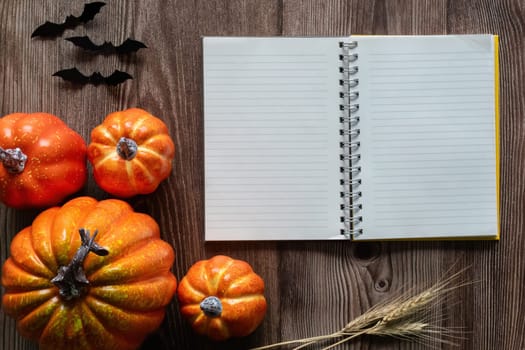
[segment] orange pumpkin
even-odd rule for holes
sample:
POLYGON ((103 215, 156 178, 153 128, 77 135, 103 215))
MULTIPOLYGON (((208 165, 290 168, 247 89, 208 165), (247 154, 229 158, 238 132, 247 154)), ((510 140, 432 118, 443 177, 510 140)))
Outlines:
POLYGON ((261 277, 256 274, 248 263, 241 260, 236 260, 226 256, 219 255, 207 260, 203 260, 196 263, 190 268, 186 275, 181 281, 177 292, 181 313, 191 324, 193 329, 199 334, 207 336, 213 340, 220 341, 233 337, 243 337, 253 332, 263 320, 267 306, 264 294, 264 282, 261 277))
POLYGON ((171 246, 159 238, 159 226, 150 216, 136 212, 124 201, 113 199, 98 201, 89 197, 79 197, 68 202, 61 207, 53 207, 39 214, 30 226, 19 232, 12 240, 9 259, 3 264, 2 283, 5 289, 2 301, 4 311, 17 320, 17 328, 22 335, 39 342, 40 349, 111 350, 137 349, 150 332, 158 328, 165 315, 165 307, 173 298, 177 282, 170 270, 174 260, 174 252, 171 246))
POLYGON ((137 108, 133 108, 126 110, 112 113, 107 116, 104 122, 91 131, 91 142, 88 147, 88 158, 93 167, 94 177, 97 184, 107 192, 119 197, 129 197, 139 194, 147 194, 153 192, 163 180, 167 178, 171 172, 175 149, 174 144, 169 135, 167 127, 162 121, 144 110, 137 108))
POLYGON ((13 113, 0 118, 0 200, 7 205, 15 208, 48 207, 57 205, 65 198, 81 189, 87 180, 86 154, 86 145, 82 137, 56 116, 46 113, 13 113))

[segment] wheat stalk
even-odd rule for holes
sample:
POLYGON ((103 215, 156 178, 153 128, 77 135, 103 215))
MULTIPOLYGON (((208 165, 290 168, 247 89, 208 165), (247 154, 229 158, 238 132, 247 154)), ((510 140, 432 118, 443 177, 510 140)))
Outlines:
POLYGON ((428 315, 433 308, 440 302, 444 302, 452 291, 468 284, 459 280, 460 275, 466 270, 462 270, 412 296, 408 293, 376 305, 348 323, 340 330, 334 333, 313 337, 281 342, 251 349, 252 350, 263 350, 292 345, 296 345, 293 350, 303 349, 312 345, 331 341, 332 343, 322 348, 322 350, 332 349, 342 344, 364 335, 388 337, 411 340, 428 340, 433 339, 445 343, 453 343, 446 338, 453 338, 454 330, 440 328, 433 324, 428 315))

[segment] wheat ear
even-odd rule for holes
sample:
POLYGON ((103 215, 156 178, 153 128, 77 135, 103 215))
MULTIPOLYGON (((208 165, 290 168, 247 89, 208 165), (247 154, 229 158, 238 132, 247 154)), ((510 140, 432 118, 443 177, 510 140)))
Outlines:
POLYGON ((337 332, 325 335, 281 342, 251 349, 252 350, 263 350, 292 345, 297 345, 294 350, 302 349, 318 343, 332 341, 333 343, 322 348, 322 350, 332 349, 340 345, 363 335, 369 335, 411 340, 432 339, 446 343, 451 343, 442 336, 453 334, 453 330, 439 328, 428 321, 428 312, 442 300, 446 298, 453 290, 471 284, 460 280, 460 276, 467 269, 464 269, 448 277, 417 294, 413 295, 405 294, 374 306, 350 322, 337 332))

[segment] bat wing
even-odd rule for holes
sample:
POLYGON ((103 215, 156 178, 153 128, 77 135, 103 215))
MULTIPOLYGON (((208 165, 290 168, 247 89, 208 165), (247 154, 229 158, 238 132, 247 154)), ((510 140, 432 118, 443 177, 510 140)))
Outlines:
POLYGON ((88 83, 90 79, 79 71, 77 68, 72 68, 70 69, 66 69, 58 71, 53 74, 53 76, 57 76, 60 77, 66 81, 67 81, 79 84, 84 84, 88 83))
POLYGON ((58 24, 47 21, 46 22, 35 29, 31 35, 32 38, 37 36, 49 38, 55 37, 59 36, 64 32, 65 28, 62 24, 58 24))
POLYGON ((97 51, 101 49, 101 45, 98 45, 94 44, 88 36, 79 36, 75 37, 69 37, 64 39, 71 42, 75 45, 89 51, 97 51))
POLYGON ((68 15, 63 23, 55 23, 47 21, 35 29, 30 37, 37 37, 37 36, 50 38, 60 36, 67 29, 71 29, 82 23, 85 23, 93 19, 95 16, 106 3, 100 2, 93 2, 85 5, 83 12, 80 16, 76 17, 72 15, 68 15))
POLYGON ((104 83, 111 86, 114 86, 124 82, 129 79, 133 79, 133 77, 129 74, 125 72, 117 70, 115 70, 111 75, 105 78, 104 79, 104 83))
POLYGON ((127 38, 120 46, 115 47, 115 51, 119 54, 123 54, 135 52, 142 48, 147 48, 147 46, 141 42, 136 40, 131 39, 127 38))
POLYGON ((85 23, 92 20, 95 16, 105 4, 104 2, 93 2, 85 5, 84 8, 83 13, 77 18, 79 22, 84 23, 85 23))

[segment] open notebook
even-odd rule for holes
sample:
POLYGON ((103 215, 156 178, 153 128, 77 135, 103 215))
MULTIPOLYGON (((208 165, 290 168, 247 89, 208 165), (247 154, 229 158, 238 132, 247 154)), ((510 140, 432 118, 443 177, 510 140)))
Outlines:
POLYGON ((372 240, 395 239, 499 239, 498 37, 491 35, 450 35, 446 36, 353 36, 345 38, 283 38, 203 37, 205 173, 205 240, 313 240, 336 239, 372 240))

